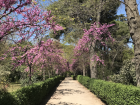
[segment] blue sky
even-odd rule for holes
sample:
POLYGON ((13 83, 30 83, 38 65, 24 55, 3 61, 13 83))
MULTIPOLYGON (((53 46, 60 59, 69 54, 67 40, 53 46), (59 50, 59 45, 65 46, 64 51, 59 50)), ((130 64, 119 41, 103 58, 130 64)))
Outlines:
MULTIPOLYGON (((121 4, 117 11, 117 15, 124 14, 126 17, 125 6, 124 4, 121 4)), ((140 11, 140 1, 136 0, 138 5, 138 11, 140 11)), ((131 48, 132 47, 132 43, 130 43, 127 45, 131 48)), ((46 1, 44 2, 46 3, 42 2, 43 3, 46 5, 47 2, 46 1)), ((65 38, 63 37, 63 36, 59 38, 61 39, 65 38)), ((62 43, 62 40, 59 41, 62 43)), ((67 42, 66 45, 69 45, 67 42)), ((131 37, 130 40, 131 41, 132 41, 131 37)), ((46 36, 48 33, 47 31, 46 36)), ((56 1, 58 0, 54 0, 56 1)), ((32 41, 32 38, 31 39, 32 41)))
MULTIPOLYGON (((124 4, 121 4, 119 8, 118 7, 117 15, 124 14, 126 17, 125 6, 124 4)), ((140 1, 138 0, 136 0, 138 6, 138 10, 140 13, 140 1)), ((128 45, 131 49, 132 47, 132 43, 129 43, 128 45)), ((131 41, 132 41, 131 37, 130 40, 131 41)))
MULTIPOLYGON (((125 7, 126 6, 122 3, 118 9, 117 11, 117 15, 124 14, 126 17, 125 7)), ((136 1, 138 5, 138 10, 140 13, 140 1, 138 0, 136 0, 136 1)), ((131 49, 132 47, 132 43, 129 43, 128 45, 131 49)), ((131 37, 129 40, 132 41, 131 37)), ((66 45, 69 45, 67 42, 66 45)), ((62 39, 64 38, 62 37, 61 37, 62 39)), ((61 41, 60 41, 61 43, 63 42, 61 41)))

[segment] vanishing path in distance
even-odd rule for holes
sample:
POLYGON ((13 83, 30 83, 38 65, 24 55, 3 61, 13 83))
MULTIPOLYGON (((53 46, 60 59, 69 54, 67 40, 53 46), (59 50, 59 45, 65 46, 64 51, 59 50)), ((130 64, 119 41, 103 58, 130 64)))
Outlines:
POLYGON ((47 97, 41 105, 105 105, 99 98, 82 85, 76 80, 73 80, 72 77, 66 77, 59 85, 56 89, 54 93, 52 93, 52 96, 48 99, 47 97))

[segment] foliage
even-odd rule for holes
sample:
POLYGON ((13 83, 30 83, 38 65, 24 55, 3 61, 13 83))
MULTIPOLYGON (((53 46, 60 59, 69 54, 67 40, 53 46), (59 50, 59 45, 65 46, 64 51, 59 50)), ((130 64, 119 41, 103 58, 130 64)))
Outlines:
POLYGON ((98 79, 104 79, 106 80, 108 75, 113 75, 114 73, 117 74, 120 70, 120 69, 122 66, 124 60, 127 59, 132 58, 134 55, 134 51, 128 47, 129 39, 130 38, 129 29, 127 24, 121 21, 117 21, 115 20, 109 23, 111 23, 116 24, 110 28, 109 29, 110 33, 111 31, 111 35, 115 40, 115 42, 113 44, 109 41, 106 43, 108 47, 101 46, 100 42, 97 46, 96 46, 98 50, 98 54, 102 53, 103 55, 102 57, 104 60, 106 67, 101 66, 103 65, 99 65, 97 64, 98 68, 97 66, 98 74, 98 79))
POLYGON ((29 83, 29 79, 27 75, 27 73, 23 73, 22 76, 22 78, 20 78, 20 82, 22 87, 30 85, 34 83, 38 82, 37 77, 37 75, 33 75, 31 78, 31 84, 29 83))
MULTIPOLYGON (((114 25, 115 24, 106 25, 108 24, 101 25, 99 22, 100 26, 100 27, 97 28, 97 26, 96 23, 92 24, 89 30, 84 29, 84 36, 79 40, 77 45, 76 45, 74 49, 75 51, 74 50, 74 55, 75 57, 80 56, 80 57, 85 53, 89 52, 90 57, 90 65, 92 61, 100 62, 101 63, 105 66, 104 64, 104 60, 100 60, 102 59, 100 58, 99 57, 95 51, 93 55, 93 52, 91 52, 91 43, 95 43, 96 41, 96 40, 100 42, 103 46, 107 46, 106 45, 104 40, 109 41, 107 40, 111 40, 113 45, 114 40, 111 36, 110 32, 108 31, 108 27, 110 27, 114 25), (97 32, 97 35, 94 33, 97 32), (86 46, 88 45, 90 44, 90 46, 86 46)), ((89 56, 85 57, 88 58, 89 56)), ((83 62, 85 62, 84 59, 83 62)), ((93 45, 92 47, 94 47, 93 45)), ((84 67, 83 69, 85 69, 84 67)), ((91 78, 93 78, 92 76, 91 78)))
POLYGON ((72 59, 74 55, 73 54, 73 50, 74 46, 70 45, 66 45, 62 44, 63 45, 63 49, 64 53, 63 54, 63 58, 67 58, 66 59, 70 64, 72 61, 72 59))
MULTIPOLYGON (((62 53, 61 49, 58 48, 62 46, 59 46, 59 44, 55 43, 50 39, 49 38, 46 42, 42 41, 38 44, 35 46, 24 46, 24 48, 18 46, 14 47, 11 47, 11 49, 7 51, 11 53, 12 57, 11 57, 14 62, 13 65, 14 63, 14 68, 15 68, 19 66, 24 65, 26 64, 27 68, 26 67, 25 72, 26 70, 30 72, 29 76, 30 75, 31 76, 34 71, 38 69, 33 69, 36 67, 32 68, 34 67, 32 66, 41 67, 40 73, 42 69, 43 72, 45 68, 48 67, 53 67, 51 68, 60 72, 62 72, 66 70, 67 69, 66 67, 66 63, 65 59, 62 58, 61 53, 62 53)), ((6 55, 7 58, 7 55, 5 54, 2 55, 6 55)), ((25 82, 27 82, 26 79, 25 82)), ((5 59, 4 57, 3 59, 5 59)), ((31 81, 31 78, 30 79, 31 81)))
POLYGON ((76 80, 76 76, 75 75, 71 75, 72 79, 75 80, 76 80))
POLYGON ((10 81, 11 80, 7 79, 8 76, 11 72, 5 69, 6 67, 4 65, 0 65, 0 89, 4 89, 6 92, 6 87, 10 85, 8 85, 10 81))
MULTIPOLYGON (((50 32, 50 36, 55 38, 58 39, 60 38, 60 36, 64 35, 64 40, 69 43, 76 44, 79 39, 80 38, 81 38, 83 34, 83 30, 84 28, 89 29, 90 25, 94 23, 96 21, 97 9, 99 5, 99 2, 96 0, 59 0, 57 1, 52 3, 51 5, 47 6, 47 10, 51 10, 51 12, 56 18, 56 22, 61 25, 67 28, 64 28, 66 29, 57 32, 58 37, 57 35, 56 37, 51 33, 50 32)), ((100 23, 108 23, 116 18, 115 13, 116 15, 116 11, 120 4, 120 2, 113 3, 115 2, 112 0, 107 0, 109 1, 105 3, 101 12, 101 16, 100 23), (109 8, 110 6, 111 8, 111 9, 109 8)), ((46 6, 42 8, 46 9, 46 6)))
POLYGON ((10 83, 10 85, 7 89, 7 92, 12 92, 16 91, 21 88, 23 88, 20 86, 22 85, 18 83, 14 84, 16 83, 10 83))
POLYGON ((39 5, 35 5, 37 4, 33 1, 31 0, 8 0, 6 3, 5 0, 1 0, 0 11, 1 9, 0 25, 1 23, 0 32, 0 41, 10 40, 9 36, 13 36, 14 36, 15 32, 17 36, 22 39, 14 40, 18 38, 10 39, 17 44, 19 44, 16 42, 19 42, 27 40, 32 36, 35 34, 35 38, 33 39, 37 39, 40 35, 44 35, 43 33, 47 31, 49 26, 49 29, 53 29, 55 33, 55 31, 60 29, 61 30, 63 28, 58 26, 60 25, 55 25, 54 18, 50 13, 50 11, 44 11, 39 8, 39 5), (21 15, 21 18, 18 17, 17 15, 21 15), (15 14, 17 17, 11 15, 15 14))
POLYGON ((22 66, 19 66, 13 70, 12 70, 10 75, 7 77, 11 79, 10 83, 11 82, 18 82, 18 81, 20 78, 22 73, 26 67, 27 66, 20 65, 22 66))
POLYGON ((39 105, 44 97, 50 93, 54 87, 55 87, 61 82, 59 81, 64 79, 64 77, 60 76, 56 76, 54 78, 50 78, 50 79, 43 81, 45 82, 40 82, 30 85, 32 86, 23 87, 20 89, 14 92, 10 93, 4 92, 6 93, 4 93, 0 91, 0 103, 3 105, 39 105))
POLYGON ((90 77, 86 76, 81 76, 78 81, 87 88, 89 88, 89 85, 90 77))
POLYGON ((129 85, 131 84, 136 86, 136 74, 134 61, 130 59, 126 59, 128 60, 124 60, 122 68, 120 70, 119 74, 111 75, 109 76, 109 80, 112 80, 113 82, 120 83, 124 84, 129 85))

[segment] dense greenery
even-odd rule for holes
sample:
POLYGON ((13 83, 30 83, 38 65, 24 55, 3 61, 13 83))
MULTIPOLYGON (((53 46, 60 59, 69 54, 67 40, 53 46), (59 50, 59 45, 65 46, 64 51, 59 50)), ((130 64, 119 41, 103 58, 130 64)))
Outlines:
POLYGON ((128 85, 132 85, 136 86, 136 76, 135 71, 136 73, 135 68, 134 61, 130 60, 132 59, 128 59, 124 61, 123 60, 123 65, 121 69, 120 70, 119 74, 112 75, 108 77, 108 79, 114 81, 112 82, 120 83, 128 85))
POLYGON ((55 77, 48 79, 43 82, 39 82, 31 85, 32 86, 24 87, 21 89, 15 92, 9 93, 2 91, 0 91, 0 95, 1 95, 0 99, 0 103, 4 105, 37 105, 41 103, 43 98, 44 98, 44 96, 48 95, 48 92, 49 94, 51 90, 60 83, 60 80, 64 80, 65 77, 59 76, 55 76, 55 77))
MULTIPOLYGON (((106 61, 105 62, 106 67, 97 64, 97 71, 98 73, 97 78, 107 80, 107 76, 119 73, 120 69, 123 65, 123 61, 127 59, 131 58, 135 55, 134 54, 133 50, 128 47, 129 40, 130 36, 126 18, 123 14, 119 15, 116 15, 116 11, 120 4, 115 3, 111 1, 107 3, 106 3, 104 7, 104 10, 102 10, 101 15, 100 23, 113 23, 116 25, 112 27, 111 26, 110 30, 112 37, 116 40, 114 44, 108 42, 107 44, 108 48, 104 47, 99 43, 97 43, 96 48, 98 55, 103 54, 102 58, 106 61), (113 8, 107 8, 111 6, 113 8)), ((44 9, 51 10, 52 14, 56 17, 57 17, 56 22, 61 25, 65 27, 65 30, 62 31, 58 31, 56 36, 55 37, 51 31, 49 35, 51 38, 60 39, 61 36, 64 36, 64 41, 69 43, 72 45, 66 45, 67 47, 67 51, 65 46, 64 48, 66 54, 67 52, 66 56, 68 55, 73 59, 72 53, 72 49, 68 47, 76 44, 78 41, 83 35, 83 29, 89 29, 90 24, 94 23, 95 19, 95 13, 96 7, 94 4, 95 2, 88 0, 70 0, 59 0, 52 3, 47 7, 43 7, 44 9)), ((75 64, 74 68, 77 74, 82 74, 82 63, 80 59, 81 58, 77 58, 80 60, 75 63, 75 64)), ((89 67, 88 65, 86 68, 86 75, 89 76, 90 72, 89 67)), ((71 59, 70 62, 68 63, 71 63, 71 59)))
POLYGON ((103 100, 105 104, 110 105, 126 105, 124 104, 129 105, 139 105, 140 97, 139 99, 140 92, 140 88, 138 87, 137 87, 130 85, 126 85, 118 83, 116 83, 105 81, 100 79, 90 78, 86 76, 78 75, 77 78, 78 81, 93 93, 98 97, 103 100))
MULTIPOLYGON (((96 0, 92 1, 94 0, 59 0, 55 2, 54 2, 47 7, 44 7, 44 9, 51 10, 51 12, 56 18, 57 16, 56 22, 66 28, 64 29, 66 30, 59 31, 58 30, 57 35, 54 36, 53 32, 50 33, 50 37, 57 38, 55 39, 60 39, 60 36, 64 36, 64 41, 69 42, 67 43, 73 44, 75 45, 79 39, 80 38, 83 36, 83 29, 88 29, 92 23, 93 24, 96 20, 96 14, 98 2, 96 0)), ((116 19, 117 19, 118 16, 116 14, 117 8, 119 7, 120 3, 116 2, 115 4, 113 0, 109 0, 109 2, 105 4, 104 9, 101 13, 101 16, 100 23, 108 23, 116 19), (108 8, 109 6, 113 8, 108 8)))
MULTIPOLYGON (((134 56, 134 48, 130 49, 127 44, 129 43, 130 36, 126 18, 123 14, 119 15, 116 15, 116 11, 117 9, 120 5, 120 3, 116 3, 116 4, 111 0, 104 7, 104 8, 101 12, 101 16, 100 23, 112 23, 116 24, 113 27, 109 28, 110 33, 111 31, 111 36, 115 39, 115 43, 113 44, 109 42, 107 44, 108 48, 103 46, 98 42, 97 42, 95 50, 96 50, 99 56, 105 60, 105 68, 101 65, 97 64, 97 79, 99 79, 108 80, 108 76, 110 77, 112 81, 121 83, 126 84, 130 84, 135 85, 135 74, 134 70, 130 69, 130 66, 135 67, 129 62, 134 56), (117 76, 118 78, 123 77, 119 80, 117 80, 117 76), (100 55, 103 54, 103 56, 100 55), (108 8, 111 7, 113 8, 108 8), (128 71, 125 70, 127 69, 128 71)), ((61 36, 64 36, 63 42, 65 42, 63 44, 57 43, 59 42, 54 43, 57 47, 59 49, 63 49, 64 53, 61 55, 67 60, 68 64, 68 65, 72 63, 72 59, 74 58, 74 53, 73 49, 75 45, 76 45, 78 41, 83 35, 83 29, 89 29, 89 26, 96 21, 95 16, 96 18, 95 13, 96 9, 95 2, 92 2, 92 0, 59 0, 46 7, 41 7, 44 9, 51 10, 52 15, 56 17, 56 23, 61 25, 66 28, 62 31, 58 31, 56 37, 51 30, 48 38, 48 35, 41 40, 45 40, 44 41, 49 38, 60 39, 61 36), (68 43, 71 45, 66 45, 64 44, 68 43)), ((16 68, 15 70, 11 71, 13 67, 12 63, 14 62, 10 60, 10 52, 8 56, 5 60, 1 61, 0 62, 0 84, 7 84, 10 82, 21 83, 23 87, 24 86, 28 85, 29 79, 27 78, 29 74, 23 71, 27 67, 24 65, 16 68)), ((83 67, 80 65, 83 63, 81 59, 84 57, 79 57, 77 62, 75 62, 74 67, 73 67, 75 71, 72 73, 63 73, 63 75, 74 75, 83 74, 82 69, 83 71, 83 67)), ((16 45, 8 41, 6 42, 1 42, 0 45, 0 56, 11 47, 15 46, 16 45)), ((43 74, 39 74, 39 72, 36 72, 32 78, 32 83, 35 83, 39 81, 43 81, 43 74)), ((54 71, 46 67, 46 78, 52 77, 56 75, 54 71), (50 74, 47 72, 50 71, 50 74)), ((19 46, 23 47, 29 44, 29 45, 33 46, 33 43, 29 42, 30 41, 27 41, 20 43, 19 46)), ((90 76, 89 64, 86 67, 86 76, 90 76)), ((33 68, 37 71, 38 67, 34 66, 33 68)), ((89 62, 88 58, 85 62, 89 62)))

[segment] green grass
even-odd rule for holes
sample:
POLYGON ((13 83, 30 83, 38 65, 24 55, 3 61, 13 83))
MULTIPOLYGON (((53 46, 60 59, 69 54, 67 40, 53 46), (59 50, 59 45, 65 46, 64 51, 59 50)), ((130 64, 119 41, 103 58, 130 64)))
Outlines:
POLYGON ((7 88, 8 92, 13 92, 21 88, 21 84, 16 84, 10 83, 10 87, 7 88))
POLYGON ((13 92, 18 90, 18 89, 22 88, 21 85, 22 84, 13 83, 8 84, 11 86, 9 87, 7 87, 7 91, 9 92, 13 92))

